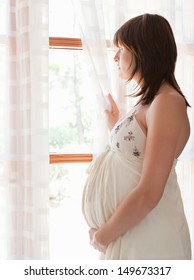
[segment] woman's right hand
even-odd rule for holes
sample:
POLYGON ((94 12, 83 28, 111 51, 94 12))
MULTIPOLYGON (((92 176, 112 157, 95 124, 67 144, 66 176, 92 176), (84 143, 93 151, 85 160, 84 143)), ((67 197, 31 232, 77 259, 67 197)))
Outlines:
POLYGON ((108 128, 111 130, 115 124, 119 119, 120 113, 118 107, 113 98, 111 94, 109 94, 108 97, 109 103, 110 101, 111 109, 109 110, 105 110, 105 113, 107 118, 108 128))

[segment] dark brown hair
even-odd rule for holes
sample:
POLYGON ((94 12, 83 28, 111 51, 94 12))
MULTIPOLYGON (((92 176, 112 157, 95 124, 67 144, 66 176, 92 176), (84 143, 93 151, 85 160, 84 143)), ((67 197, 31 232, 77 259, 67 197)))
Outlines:
POLYGON ((143 105, 150 104, 153 100, 163 82, 166 81, 184 97, 187 106, 190 106, 183 94, 175 78, 174 74, 177 56, 177 49, 173 33, 169 22, 162 16, 155 14, 143 14, 145 15, 140 15, 129 20, 117 30, 114 36, 114 44, 118 47, 122 45, 132 52, 134 57, 136 66, 129 80, 131 80, 138 71, 141 76, 139 83, 143 81, 143 85, 139 91, 131 95, 136 96, 141 96, 140 101, 143 105))

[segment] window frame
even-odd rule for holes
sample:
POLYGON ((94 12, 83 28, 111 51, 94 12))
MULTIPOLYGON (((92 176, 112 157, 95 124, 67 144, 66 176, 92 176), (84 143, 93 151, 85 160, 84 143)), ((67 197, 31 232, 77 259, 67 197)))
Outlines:
MULTIPOLYGON (((80 163, 91 162, 93 158, 93 155, 90 153, 78 153, 80 154, 74 153, 50 153, 49 158, 50 164, 54 164, 73 163, 80 163)), ((69 49, 74 50, 76 49, 81 50, 82 48, 82 42, 80 38, 59 37, 58 37, 49 37, 49 48, 52 49, 69 49)))

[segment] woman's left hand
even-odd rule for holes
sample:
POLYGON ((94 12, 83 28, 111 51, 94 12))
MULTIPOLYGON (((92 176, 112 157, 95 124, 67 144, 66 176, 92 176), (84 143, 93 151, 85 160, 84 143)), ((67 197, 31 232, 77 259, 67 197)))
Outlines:
POLYGON ((107 248, 107 246, 100 244, 97 239, 96 232, 97 234, 97 229, 93 228, 92 227, 89 231, 90 241, 90 243, 94 248, 95 249, 103 253, 105 253, 107 248))
POLYGON ((111 106, 111 109, 110 110, 106 109, 105 112, 107 119, 107 124, 109 129, 111 130, 115 124, 119 119, 120 115, 119 109, 111 94, 109 94, 108 97, 109 102, 111 106))

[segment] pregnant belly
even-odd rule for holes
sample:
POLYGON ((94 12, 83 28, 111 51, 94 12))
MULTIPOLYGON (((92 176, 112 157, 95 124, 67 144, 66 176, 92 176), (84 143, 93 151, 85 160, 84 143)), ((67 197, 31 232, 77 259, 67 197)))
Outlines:
POLYGON ((123 158, 122 155, 118 154, 113 151, 106 151, 97 158, 92 164, 89 169, 89 174, 85 184, 82 200, 82 208, 84 216, 89 226, 97 228, 107 221, 112 214, 115 210, 120 202, 137 184, 140 178, 141 174, 142 165, 142 161, 134 161, 127 159, 123 158))

